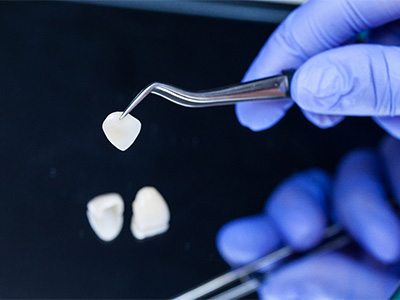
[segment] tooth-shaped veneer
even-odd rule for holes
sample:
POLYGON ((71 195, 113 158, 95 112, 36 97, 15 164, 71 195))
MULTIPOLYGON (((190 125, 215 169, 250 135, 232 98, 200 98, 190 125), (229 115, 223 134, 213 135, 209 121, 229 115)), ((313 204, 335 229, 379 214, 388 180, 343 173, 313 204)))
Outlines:
POLYGON ((128 114, 126 117, 121 120, 120 119, 122 112, 113 112, 107 116, 102 125, 102 128, 108 140, 117 148, 122 151, 127 150, 133 143, 137 137, 141 129, 141 124, 139 120, 128 114))
POLYGON ((115 193, 110 193, 97 196, 88 202, 87 207, 87 217, 90 224, 93 230, 99 238, 105 241, 110 241, 116 238, 120 232, 122 228, 123 224, 124 203, 122 198, 119 194, 115 193))
POLYGON ((144 187, 139 190, 132 205, 133 215, 131 225, 131 230, 134 236, 138 239, 142 239, 156 235, 165 232, 169 227, 170 213, 167 205, 161 194, 153 187, 144 187))

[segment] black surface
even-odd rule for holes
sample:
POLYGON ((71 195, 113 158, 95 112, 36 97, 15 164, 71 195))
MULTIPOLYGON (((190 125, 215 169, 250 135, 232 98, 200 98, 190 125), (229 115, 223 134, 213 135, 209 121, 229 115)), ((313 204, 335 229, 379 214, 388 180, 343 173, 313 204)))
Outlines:
POLYGON ((310 167, 319 166, 332 170, 341 155, 355 146, 375 145, 382 131, 368 119, 351 119, 333 129, 320 130, 308 123, 295 108, 284 120, 267 132, 253 133, 239 125, 231 107, 194 110, 179 107, 155 97, 141 104, 133 113, 142 121, 143 129, 135 145, 128 152, 120 152, 108 143, 101 130, 101 124, 107 113, 124 108, 131 96, 151 81, 161 81, 192 89, 205 89, 239 81, 247 66, 273 28, 269 25, 140 12, 113 8, 49 2, 14 3, 0 2, 0 92, 0 297, 166 298, 191 287, 227 269, 214 247, 214 237, 219 227, 233 218, 258 212, 262 208, 264 199, 280 181, 293 172, 310 167), (172 217, 170 230, 164 235, 141 242, 135 241, 129 230, 131 203, 136 192, 142 185, 155 185, 168 200, 172 217), (119 192, 124 196, 126 206, 124 230, 114 242, 105 245, 97 239, 88 224, 85 214, 86 203, 94 196, 105 192, 119 192))

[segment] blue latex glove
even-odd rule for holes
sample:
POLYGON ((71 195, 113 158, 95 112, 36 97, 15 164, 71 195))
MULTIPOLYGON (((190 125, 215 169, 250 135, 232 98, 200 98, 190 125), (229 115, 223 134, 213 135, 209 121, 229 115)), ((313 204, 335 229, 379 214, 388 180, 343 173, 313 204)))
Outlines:
MULTIPOLYGON (((370 116, 391 135, 400 139, 400 48, 392 45, 400 45, 400 35, 391 29, 394 25, 381 27, 400 18, 400 6, 397 0, 334 0, 310 0, 292 13, 271 36, 251 65, 244 78, 247 81, 277 74, 286 69, 298 69, 293 79, 291 90, 293 99, 303 110, 306 117, 313 123, 322 128, 334 126, 342 120, 344 116, 370 116), (371 42, 393 46, 369 45, 348 45, 358 32, 380 27, 378 35, 371 31, 371 42)), ((255 131, 267 129, 279 121, 292 104, 292 100, 282 103, 255 102, 238 104, 235 109, 240 123, 255 131)))
POLYGON ((232 266, 239 266, 262 256, 285 244, 289 245, 299 250, 305 250, 317 244, 321 239, 328 222, 332 218, 346 229, 365 252, 352 253, 351 257, 341 252, 316 255, 296 261, 273 272, 262 286, 259 292, 262 299, 386 299, 394 289, 400 277, 393 270, 400 259, 400 220, 388 202, 388 195, 392 194, 400 202, 400 141, 388 137, 381 144, 378 150, 368 149, 355 150, 344 157, 339 164, 336 174, 332 179, 323 170, 315 169, 296 174, 284 181, 272 194, 266 203, 264 212, 258 215, 244 218, 229 223, 222 228, 217 237, 217 246, 224 259, 232 266))

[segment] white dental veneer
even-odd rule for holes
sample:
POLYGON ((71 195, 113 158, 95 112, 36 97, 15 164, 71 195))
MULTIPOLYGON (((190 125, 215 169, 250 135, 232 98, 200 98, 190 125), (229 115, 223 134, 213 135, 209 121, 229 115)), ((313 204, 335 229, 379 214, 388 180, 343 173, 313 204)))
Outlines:
POLYGON ((132 234, 138 239, 142 239, 163 233, 169 228, 170 213, 167 205, 161 194, 153 187, 144 187, 137 192, 136 197, 132 205, 133 215, 131 225, 132 234))
POLYGON ((122 151, 127 150, 133 143, 136 139, 141 129, 141 124, 139 120, 128 114, 126 117, 121 120, 119 119, 123 112, 113 112, 107 116, 102 125, 102 128, 108 140, 117 148, 122 151))
POLYGON ((124 203, 122 198, 119 194, 115 193, 110 193, 97 196, 88 202, 87 207, 87 217, 90 224, 93 230, 99 238, 107 242, 112 240, 116 238, 120 232, 123 225, 123 221, 124 203))

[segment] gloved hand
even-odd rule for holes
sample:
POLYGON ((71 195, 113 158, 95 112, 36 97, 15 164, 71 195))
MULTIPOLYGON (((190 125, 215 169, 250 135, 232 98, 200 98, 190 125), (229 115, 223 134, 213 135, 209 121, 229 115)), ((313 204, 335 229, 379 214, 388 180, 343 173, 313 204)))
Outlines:
POLYGON ((345 156, 340 162, 334 177, 330 178, 327 173, 319 169, 314 169, 296 174, 285 181, 273 192, 266 203, 265 211, 258 215, 242 218, 227 224, 222 228, 217 236, 217 246, 224 259, 233 267, 247 263, 268 253, 285 244, 300 250, 305 250, 319 243, 330 219, 344 227, 365 252, 352 253, 351 257, 342 252, 333 252, 326 254, 318 254, 295 261, 274 271, 263 284, 259 292, 262 299, 385 299, 392 293, 399 282, 399 277, 393 270, 400 258, 400 220, 387 199, 391 193, 400 205, 400 141, 387 137, 376 151, 372 149, 358 149, 345 156))
MULTIPOLYGON (((258 54, 244 77, 244 82, 277 74, 286 69, 298 69, 292 81, 291 93, 294 100, 303 110, 306 118, 319 127, 324 128, 336 125, 346 116, 372 116, 379 125, 396 138, 400 138, 400 47, 366 44, 348 45, 357 33, 387 24, 376 32, 371 31, 371 42, 389 45, 399 45, 400 39, 399 31, 395 32, 392 28, 397 24, 388 24, 400 18, 400 6, 397 0, 382 0, 378 1, 368 0, 310 0, 294 11, 274 32, 258 54)), ((255 131, 267 129, 279 121, 291 106, 293 101, 279 103, 257 102, 241 103, 236 106, 237 116, 241 124, 255 131)))

